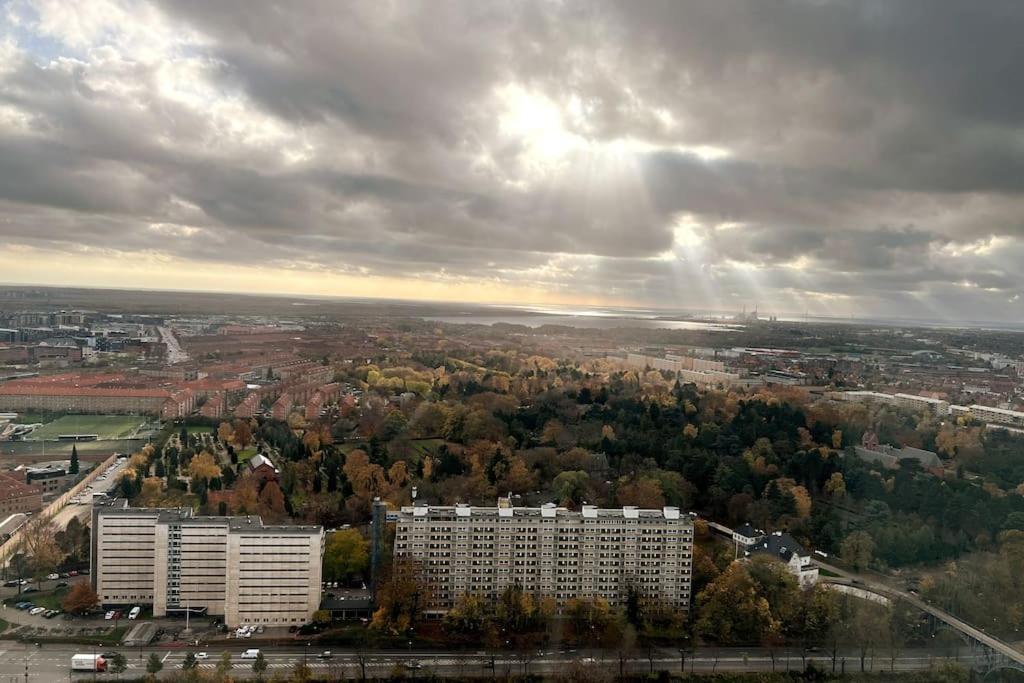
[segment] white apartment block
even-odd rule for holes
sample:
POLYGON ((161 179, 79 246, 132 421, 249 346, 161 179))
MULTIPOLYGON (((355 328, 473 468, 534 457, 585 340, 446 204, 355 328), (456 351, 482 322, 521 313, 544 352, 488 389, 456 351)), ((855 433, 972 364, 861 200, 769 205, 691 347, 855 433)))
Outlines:
POLYGON ((223 617, 230 628, 244 624, 297 625, 308 623, 320 605, 321 565, 324 546, 324 530, 318 526, 265 526, 258 517, 194 516, 191 509, 128 508, 125 500, 111 506, 96 506, 93 513, 92 556, 92 583, 103 605, 152 605, 154 617, 177 613, 187 609, 223 617))
POLYGON ((857 401, 867 403, 879 403, 897 406, 911 410, 922 412, 928 412, 938 416, 948 416, 951 412, 951 405, 946 401, 929 397, 901 393, 893 394, 862 390, 857 391, 829 392, 825 395, 833 400, 848 401, 857 401))
POLYGON ((954 406, 953 415, 969 415, 983 422, 990 424, 1004 425, 1016 427, 1024 427, 1024 412, 974 404, 969 406, 954 406))
POLYGON ((675 373, 682 382, 696 384, 700 386, 715 386, 720 384, 724 386, 733 386, 741 382, 739 373, 727 372, 724 362, 701 359, 685 356, 670 355, 665 358, 661 358, 634 353, 627 353, 625 361, 627 365, 639 369, 647 368, 675 373))
POLYGON ((397 523, 394 555, 419 561, 432 588, 431 613, 442 614, 452 607, 460 596, 469 593, 497 598, 506 588, 517 583, 526 592, 554 598, 560 607, 572 598, 602 598, 614 605, 622 603, 631 584, 645 595, 687 610, 690 602, 693 537, 693 518, 673 507, 650 510, 631 507, 604 509, 585 504, 579 513, 550 503, 540 508, 513 507, 503 499, 497 507, 415 505, 388 516, 397 523))

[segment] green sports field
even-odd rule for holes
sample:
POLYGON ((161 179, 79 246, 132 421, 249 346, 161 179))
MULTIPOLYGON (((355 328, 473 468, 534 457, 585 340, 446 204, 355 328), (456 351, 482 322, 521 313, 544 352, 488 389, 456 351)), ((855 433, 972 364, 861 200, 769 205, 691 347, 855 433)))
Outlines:
POLYGON ((60 435, 79 434, 97 434, 100 440, 124 438, 133 434, 137 428, 146 422, 146 418, 138 416, 106 415, 66 415, 46 424, 32 433, 28 438, 32 440, 56 440, 60 435))

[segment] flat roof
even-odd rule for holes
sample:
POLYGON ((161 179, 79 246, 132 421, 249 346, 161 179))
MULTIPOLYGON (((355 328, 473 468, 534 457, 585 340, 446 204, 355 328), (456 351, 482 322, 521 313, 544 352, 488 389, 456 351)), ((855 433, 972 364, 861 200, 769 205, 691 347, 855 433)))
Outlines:
POLYGON ((116 505, 100 508, 97 513, 102 516, 155 516, 159 523, 179 523, 184 525, 221 524, 228 527, 230 531, 239 532, 282 533, 310 534, 323 532, 323 527, 316 525, 265 525, 260 516, 231 516, 195 515, 191 508, 138 508, 116 505))
POLYGON ((688 521, 692 522, 693 515, 681 512, 678 507, 667 506, 659 509, 643 509, 632 506, 627 506, 620 508, 601 508, 591 505, 584 505, 580 511, 575 511, 550 503, 540 507, 502 507, 473 506, 462 504, 451 506, 434 506, 422 504, 402 507, 399 513, 409 518, 425 518, 446 516, 463 519, 472 517, 519 518, 535 518, 552 519, 556 518, 597 519, 662 519, 688 521))

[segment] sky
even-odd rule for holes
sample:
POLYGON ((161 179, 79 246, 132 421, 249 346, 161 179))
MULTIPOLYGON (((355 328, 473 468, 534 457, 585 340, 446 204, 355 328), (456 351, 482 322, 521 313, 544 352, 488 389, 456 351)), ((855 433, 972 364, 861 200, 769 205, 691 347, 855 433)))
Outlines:
POLYGON ((735 311, 756 305, 764 313, 1015 321, 1024 315, 1024 4, 1018 1, 882 0, 755 0, 282 2, 175 0, 156 2, 0 0, 0 282, 63 285, 735 311))

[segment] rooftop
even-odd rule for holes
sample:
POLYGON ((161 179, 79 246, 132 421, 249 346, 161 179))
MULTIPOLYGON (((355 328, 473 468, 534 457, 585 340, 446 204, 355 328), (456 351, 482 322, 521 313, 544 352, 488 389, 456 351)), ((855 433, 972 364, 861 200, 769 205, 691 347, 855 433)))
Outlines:
POLYGON ((458 504, 454 506, 434 506, 423 504, 401 507, 401 515, 416 518, 439 517, 514 517, 521 518, 610 519, 616 518, 635 519, 659 519, 682 520, 692 523, 693 517, 688 513, 681 513, 678 507, 666 507, 659 509, 641 509, 634 506, 625 506, 621 508, 601 508, 591 505, 583 505, 581 511, 574 511, 549 503, 539 507, 513 507, 500 498, 499 505, 494 507, 474 506, 466 504, 458 504))
POLYGON ((226 525, 232 532, 247 532, 311 534, 322 533, 324 527, 315 525, 265 525, 259 516, 229 516, 195 515, 191 508, 136 508, 127 506, 127 502, 120 498, 112 506, 99 508, 98 514, 102 516, 153 516, 160 523, 178 523, 184 525, 196 525, 211 524, 226 525))

